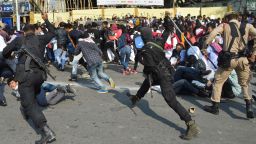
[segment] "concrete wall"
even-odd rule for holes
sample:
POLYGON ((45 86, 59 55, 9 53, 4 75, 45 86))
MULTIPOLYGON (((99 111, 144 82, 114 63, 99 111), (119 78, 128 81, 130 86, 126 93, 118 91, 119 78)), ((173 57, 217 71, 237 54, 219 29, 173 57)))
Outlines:
POLYGON ((74 20, 82 18, 84 19, 85 17, 88 18, 97 18, 102 16, 102 9, 91 9, 86 10, 73 10, 72 13, 72 19, 74 20))
POLYGON ((104 9, 105 18, 112 18, 113 15, 119 16, 121 17, 127 15, 125 14, 135 15, 135 8, 111 8, 109 9, 104 9))
MULTIPOLYGON (((137 8, 139 9, 133 8, 118 8, 120 9, 114 8, 110 8, 108 9, 102 9, 82 10, 73 10, 72 12, 60 13, 55 13, 54 20, 56 22, 58 18, 58 21, 62 20, 65 21, 69 20, 73 21, 77 19, 84 18, 97 18, 99 17, 110 18, 114 15, 121 17, 127 15, 127 14, 141 16, 150 17, 155 16, 159 18, 164 16, 165 11, 169 11, 173 14, 174 13, 173 9, 143 9, 137 8)), ((218 17, 222 18, 226 12, 227 11, 227 7, 203 7, 202 10, 202 15, 205 15, 211 17, 218 18, 218 17)), ((176 11, 176 15, 180 15, 185 16, 190 13, 193 16, 198 16, 200 13, 200 8, 196 7, 197 8, 177 8, 176 11)), ((42 21, 41 19, 41 15, 39 14, 34 14, 34 18, 33 22, 42 21)), ((49 19, 52 23, 53 21, 53 14, 49 13, 49 19)))
MULTIPOLYGON (((70 16, 69 12, 64 12, 66 13, 54 13, 54 20, 53 17, 53 13, 48 13, 48 18, 50 22, 56 22, 65 21, 65 22, 69 20, 73 20, 72 19, 70 16)), ((32 14, 34 15, 34 19, 29 22, 32 23, 43 22, 43 20, 41 18, 41 14, 32 14)))

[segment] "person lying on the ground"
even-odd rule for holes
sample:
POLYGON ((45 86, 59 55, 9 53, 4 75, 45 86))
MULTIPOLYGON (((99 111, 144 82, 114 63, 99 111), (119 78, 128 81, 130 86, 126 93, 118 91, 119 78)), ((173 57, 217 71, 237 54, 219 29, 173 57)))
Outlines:
MULTIPOLYGON (((210 94, 204 87, 200 88, 196 86, 192 83, 185 79, 181 79, 173 83, 173 88, 175 92, 177 95, 180 94, 189 94, 194 96, 205 97, 210 97, 210 94)), ((156 86, 152 86, 151 89, 156 91, 160 93, 161 93, 161 90, 160 85, 154 85, 156 86)))
POLYGON ((212 72, 209 70, 199 70, 191 67, 179 66, 176 70, 174 74, 174 81, 177 81, 181 79, 185 79, 189 81, 190 82, 194 80, 201 81, 205 82, 206 81, 208 80, 204 78, 202 78, 206 75, 210 74, 212 72))
MULTIPOLYGON (((50 84, 51 83, 43 83, 41 87, 41 91, 40 92, 36 97, 37 103, 41 106, 55 105, 56 104, 65 99, 71 99, 74 97, 67 96, 64 94, 71 93, 75 95, 76 91, 76 90, 69 85, 62 86, 50 84)), ((20 100, 20 95, 18 91, 18 82, 13 79, 14 78, 9 78, 7 81, 8 86, 13 90, 12 94, 18 99, 16 100, 20 100)))

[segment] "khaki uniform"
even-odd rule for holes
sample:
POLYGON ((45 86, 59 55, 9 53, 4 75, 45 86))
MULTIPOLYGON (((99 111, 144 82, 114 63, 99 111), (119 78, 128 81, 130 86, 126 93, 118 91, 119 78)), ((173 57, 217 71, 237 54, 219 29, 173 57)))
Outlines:
MULTIPOLYGON (((248 92, 249 83, 250 79, 250 73, 249 62, 247 58, 245 57, 239 57, 241 58, 233 59, 231 61, 231 67, 227 69, 224 69, 220 67, 217 70, 215 74, 215 80, 213 86, 213 90, 211 98, 212 101, 216 102, 220 102, 221 95, 222 89, 224 83, 228 78, 228 77, 233 69, 235 69, 237 73, 239 83, 242 88, 242 91, 244 98, 249 100, 252 98, 251 97, 248 92)), ((227 24, 221 24, 216 28, 212 31, 210 35, 206 41, 206 44, 210 44, 217 34, 223 34, 224 36, 224 44, 223 49, 225 52, 228 48, 231 40, 232 39, 230 26, 227 24)), ((235 40, 231 48, 230 52, 236 53, 237 54, 245 49, 245 46, 242 41, 240 34, 238 31, 239 37, 235 38, 235 40)), ((245 28, 245 34, 243 37, 245 41, 246 45, 247 44, 249 35, 254 36, 256 36, 256 30, 251 24, 247 24, 245 28)), ((232 20, 229 22, 234 22, 236 25, 239 32, 240 25, 240 22, 236 20, 232 20)), ((256 52, 256 39, 254 39, 253 53, 255 56, 256 52)))

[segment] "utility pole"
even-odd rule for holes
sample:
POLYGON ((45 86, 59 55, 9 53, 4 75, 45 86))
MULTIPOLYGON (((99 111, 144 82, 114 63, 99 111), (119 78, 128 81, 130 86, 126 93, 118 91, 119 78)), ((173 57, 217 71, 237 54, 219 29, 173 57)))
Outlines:
POLYGON ((16 23, 17 31, 20 31, 20 17, 18 8, 19 4, 18 5, 18 0, 15 0, 15 4, 16 18, 16 23))
POLYGON ((176 15, 176 0, 173 0, 173 17, 177 16, 176 15))
POLYGON ((200 0, 200 16, 202 16, 202 0, 200 0))

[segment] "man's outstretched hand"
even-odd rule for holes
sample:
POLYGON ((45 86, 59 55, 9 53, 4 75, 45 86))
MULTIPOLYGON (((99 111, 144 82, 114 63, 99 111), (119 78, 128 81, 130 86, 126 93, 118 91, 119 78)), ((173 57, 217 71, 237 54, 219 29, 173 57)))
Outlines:
POLYGON ((47 20, 48 18, 48 14, 46 13, 42 13, 42 15, 41 15, 43 20, 47 20))

